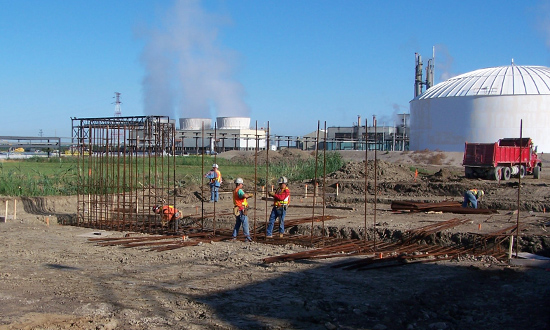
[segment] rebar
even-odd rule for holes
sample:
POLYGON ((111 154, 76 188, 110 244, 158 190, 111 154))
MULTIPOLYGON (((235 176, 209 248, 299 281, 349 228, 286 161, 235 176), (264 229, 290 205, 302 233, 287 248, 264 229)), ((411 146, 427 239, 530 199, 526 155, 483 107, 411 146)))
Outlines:
POLYGON ((175 188, 175 166, 174 147, 175 127, 168 117, 158 116, 137 116, 135 117, 73 118, 73 150, 77 151, 79 176, 78 180, 77 213, 76 225, 100 229, 139 231, 149 233, 165 233, 177 230, 176 220, 170 224, 152 212, 152 206, 156 204, 175 205, 175 196, 169 192, 175 188))

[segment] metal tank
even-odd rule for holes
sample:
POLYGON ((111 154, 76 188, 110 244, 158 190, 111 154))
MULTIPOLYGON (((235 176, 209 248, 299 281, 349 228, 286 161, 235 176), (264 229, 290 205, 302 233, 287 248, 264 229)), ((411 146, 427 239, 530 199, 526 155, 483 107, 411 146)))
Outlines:
POLYGON ((217 128, 220 129, 249 129, 250 127, 250 117, 217 117, 217 128))
POLYGON ((520 134, 520 122, 523 121, 523 137, 531 137, 539 152, 550 152, 550 74, 550 68, 539 66, 518 66, 513 65, 482 69, 463 74, 449 79, 430 88, 410 102, 410 150, 419 150, 464 151, 465 142, 493 143, 502 138, 517 138, 520 134))
POLYGON ((212 126, 212 120, 207 118, 180 118, 180 129, 183 130, 201 130, 203 126, 202 126, 204 123, 204 128, 209 130, 212 126))

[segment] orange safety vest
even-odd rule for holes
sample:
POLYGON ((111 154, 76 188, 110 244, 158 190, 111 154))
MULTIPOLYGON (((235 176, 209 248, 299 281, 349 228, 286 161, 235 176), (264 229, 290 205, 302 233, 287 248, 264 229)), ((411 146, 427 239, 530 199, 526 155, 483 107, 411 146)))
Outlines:
POLYGON ((214 170, 215 174, 216 172, 216 177, 211 179, 210 181, 211 183, 215 183, 216 181, 220 183, 221 183, 222 178, 221 173, 216 167, 214 170))
POLYGON ((242 190, 242 188, 235 188, 234 192, 233 193, 233 199, 234 205, 238 207, 240 211, 248 207, 248 203, 246 198, 240 198, 239 195, 239 190, 242 190))
POLYGON ((168 205, 164 205, 162 208, 162 212, 161 212, 163 221, 164 220, 168 220, 168 221, 172 220, 172 219, 178 210, 173 207, 174 206, 168 205))
POLYGON ((283 188, 285 189, 278 188, 276 191, 275 195, 279 195, 283 194, 287 196, 282 200, 279 200, 275 199, 274 202, 274 206, 278 207, 285 206, 285 205, 288 206, 290 202, 290 191, 288 187, 283 188))

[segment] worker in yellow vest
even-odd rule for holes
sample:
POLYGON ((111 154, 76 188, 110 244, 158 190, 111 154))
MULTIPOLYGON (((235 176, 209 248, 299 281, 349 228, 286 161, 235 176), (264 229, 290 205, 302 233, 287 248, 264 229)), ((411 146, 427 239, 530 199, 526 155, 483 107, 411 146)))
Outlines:
POLYGON ((467 190, 464 194, 464 200, 462 206, 462 207, 466 208, 468 207, 472 208, 477 209, 478 205, 478 201, 484 196, 484 192, 483 190, 475 189, 469 189, 471 190, 467 190))

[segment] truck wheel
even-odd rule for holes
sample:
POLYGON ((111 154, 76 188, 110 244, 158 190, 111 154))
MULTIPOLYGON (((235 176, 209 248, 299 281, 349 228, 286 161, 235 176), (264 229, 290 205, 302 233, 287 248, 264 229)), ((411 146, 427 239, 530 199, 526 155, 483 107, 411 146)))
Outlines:
POLYGON ((540 173, 541 169, 538 165, 534 167, 533 171, 533 175, 534 179, 539 179, 540 177, 540 173))
POLYGON ((493 169, 491 173, 490 171, 489 179, 493 180, 498 181, 501 179, 502 174, 502 168, 500 167, 496 167, 494 168, 493 169))
POLYGON ((506 181, 510 180, 511 176, 511 171, 510 167, 503 167, 501 173, 502 171, 502 180, 506 181))
POLYGON ((520 178, 524 178, 526 171, 525 166, 521 165, 519 169, 519 174, 518 174, 520 178))
POLYGON ((465 177, 468 178, 473 178, 473 169, 470 167, 465 167, 465 177))

